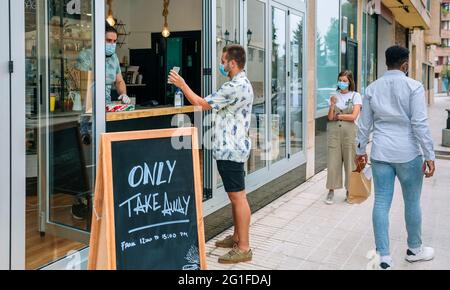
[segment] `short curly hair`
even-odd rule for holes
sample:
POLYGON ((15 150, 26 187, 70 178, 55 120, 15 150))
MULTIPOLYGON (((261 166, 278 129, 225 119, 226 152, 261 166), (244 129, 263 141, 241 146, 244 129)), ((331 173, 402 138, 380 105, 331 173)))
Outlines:
POLYGON ((235 44, 224 47, 223 52, 223 53, 227 53, 227 59, 228 61, 235 60, 238 65, 238 67, 243 70, 246 64, 246 52, 243 46, 235 44))

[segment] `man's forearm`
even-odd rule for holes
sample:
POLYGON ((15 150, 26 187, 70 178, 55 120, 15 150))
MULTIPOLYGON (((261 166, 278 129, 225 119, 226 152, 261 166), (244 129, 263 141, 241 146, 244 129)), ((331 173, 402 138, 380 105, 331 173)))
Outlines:
POLYGON ((202 110, 211 110, 211 106, 202 98, 199 96, 194 92, 192 90, 189 86, 185 84, 181 89, 188 100, 192 105, 197 106, 202 108, 202 110))
POLYGON ((118 81, 116 85, 118 93, 119 93, 119 95, 127 94, 127 90, 126 85, 124 81, 118 81))

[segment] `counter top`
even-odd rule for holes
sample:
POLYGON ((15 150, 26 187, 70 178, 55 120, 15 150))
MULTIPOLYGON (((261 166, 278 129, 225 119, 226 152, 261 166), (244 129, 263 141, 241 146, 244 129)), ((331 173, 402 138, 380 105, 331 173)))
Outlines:
POLYGON ((195 107, 191 106, 175 107, 172 106, 170 107, 150 108, 146 109, 141 109, 137 108, 137 109, 133 111, 120 112, 106 113, 106 121, 108 122, 121 121, 125 120, 145 118, 161 116, 180 114, 187 113, 192 113, 196 111, 195 107))

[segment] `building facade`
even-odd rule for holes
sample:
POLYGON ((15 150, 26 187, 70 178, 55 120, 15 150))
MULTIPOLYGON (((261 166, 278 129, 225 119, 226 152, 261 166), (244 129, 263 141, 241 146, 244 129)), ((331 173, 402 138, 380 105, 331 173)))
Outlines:
POLYGON ((450 74, 449 76, 450 52, 450 1, 446 0, 442 0, 439 6, 439 12, 441 17, 439 18, 440 28, 440 44, 436 50, 436 60, 435 82, 436 86, 435 91, 439 93, 447 93, 449 90, 449 82, 450 74))
POLYGON ((356 72, 357 90, 364 95, 364 91, 367 86, 386 72, 385 57, 384 52, 388 47, 397 44, 408 48, 411 52, 409 76, 423 83, 426 90, 427 102, 432 104, 434 96, 434 57, 440 34, 435 15, 439 15, 439 1, 399 1, 381 0, 361 1, 317 0, 318 12, 317 27, 317 83, 315 123, 315 173, 326 168, 326 126, 327 122, 328 96, 335 89, 336 77, 340 70, 349 69, 356 72))
MULTIPOLYGON (((1 134, 10 137, 0 140, 3 193, 0 197, 0 234, 5 238, 0 240, 0 269, 84 268, 86 264, 91 217, 76 219, 73 204, 90 206, 89 201, 95 186, 95 172, 100 134, 113 131, 113 116, 106 112, 104 94, 107 83, 105 79, 104 34, 105 18, 113 14, 119 29, 118 58, 125 68, 147 56, 150 69, 173 65, 159 51, 170 42, 175 48, 190 42, 179 56, 186 59, 186 69, 199 68, 198 91, 204 96, 217 90, 225 80, 217 70, 223 46, 236 42, 246 47, 248 53, 247 74, 255 93, 250 134, 253 145, 247 168, 248 196, 253 210, 257 210, 304 182, 326 167, 326 115, 329 95, 336 89, 337 74, 342 70, 351 69, 356 77, 358 91, 364 93, 365 88, 385 72, 384 49, 396 43, 411 49, 410 75, 424 83, 429 101, 433 100, 434 46, 440 41, 432 13, 441 13, 433 1, 404 0, 400 8, 398 1, 328 0, 171 0, 169 22, 173 38, 161 43, 162 1, 135 0, 131 6, 128 1, 80 0, 28 0, 22 1, 0 0, 2 29, 8 43, 0 48, 0 93, 10 102, 1 107, 1 134), (92 125, 89 140, 80 135, 82 117, 90 117, 92 125), (89 111, 74 101, 89 95, 94 101, 89 111), (80 69, 80 55, 88 55, 87 70, 80 69)), ((198 126, 205 133, 202 163, 206 238, 211 238, 232 224, 229 203, 208 147, 209 113, 204 113, 198 126)), ((155 91, 166 77, 163 73, 147 79, 144 74, 144 83, 155 91)), ((150 129, 162 124, 160 119, 146 119, 145 128, 150 129)), ((130 131, 137 129, 136 124, 126 123, 120 128, 130 131)), ((139 96, 138 85, 129 84, 129 91, 139 96)))

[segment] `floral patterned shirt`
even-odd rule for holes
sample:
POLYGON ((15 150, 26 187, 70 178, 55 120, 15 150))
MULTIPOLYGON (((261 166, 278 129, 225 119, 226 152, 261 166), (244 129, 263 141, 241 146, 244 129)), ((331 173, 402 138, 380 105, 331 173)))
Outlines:
POLYGON ((246 162, 250 154, 251 146, 251 141, 249 137, 249 133, 253 100, 254 96, 252 86, 245 73, 241 72, 230 81, 222 85, 219 91, 205 98, 212 108, 213 112, 213 120, 212 145, 213 155, 216 160, 232 161, 242 163, 246 162))

